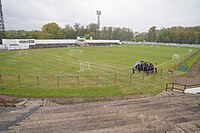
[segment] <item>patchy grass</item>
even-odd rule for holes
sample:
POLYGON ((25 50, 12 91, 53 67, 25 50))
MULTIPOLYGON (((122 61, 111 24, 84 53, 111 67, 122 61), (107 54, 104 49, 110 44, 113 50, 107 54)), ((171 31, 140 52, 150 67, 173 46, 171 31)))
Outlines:
MULTIPOLYGON (((129 94, 146 94, 155 95, 165 89, 165 84, 173 80, 167 76, 167 68, 176 64, 176 60, 171 60, 173 54, 180 54, 181 60, 188 55, 188 49, 192 49, 191 48, 183 47, 178 48, 169 46, 151 47, 151 45, 147 45, 143 46, 139 45, 122 45, 111 47, 112 46, 96 47, 86 47, 72 48, 75 49, 84 50, 84 56, 67 56, 70 49, 64 48, 36 49, 28 50, 28 55, 18 55, 19 51, 6 51, 0 53, 0 73, 11 76, 3 76, 3 86, 0 86, 0 94, 8 94, 29 97, 57 97, 90 96, 103 96, 129 94), (130 84, 130 76, 131 70, 134 64, 137 60, 142 60, 158 64, 160 70, 153 80, 153 75, 145 76, 144 80, 142 80, 142 73, 135 73, 132 78, 130 84), (80 62, 90 62, 92 70, 85 72, 80 72, 80 62), (80 77, 80 86, 77 86, 77 81, 76 77, 66 78, 66 76, 77 76, 78 74, 80 77), (59 81, 61 86, 57 87, 57 76, 60 76, 59 81), (116 84, 112 83, 115 81, 113 74, 117 74, 116 84), (97 87, 97 80, 96 75, 99 75, 99 84, 97 87), (20 86, 18 77, 13 75, 20 75, 20 86), (39 76, 39 88, 38 85, 37 76, 39 76), (84 76, 89 76, 92 75, 95 77, 81 77, 84 76), (163 73, 161 78, 161 68, 163 73), (111 76, 104 76, 109 74, 111 76)), ((192 60, 188 61, 188 65, 197 60, 196 55, 192 60)), ((198 49, 192 48, 195 52, 198 49)))
POLYGON ((193 67, 191 66, 200 59, 200 52, 198 52, 198 53, 188 60, 181 65, 184 65, 189 67, 189 68, 193 67))

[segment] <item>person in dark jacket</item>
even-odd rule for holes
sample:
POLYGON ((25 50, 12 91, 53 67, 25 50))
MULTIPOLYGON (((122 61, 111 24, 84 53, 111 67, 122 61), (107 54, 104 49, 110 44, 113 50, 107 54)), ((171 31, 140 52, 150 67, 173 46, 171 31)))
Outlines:
POLYGON ((132 74, 134 74, 135 70, 136 69, 132 68, 132 74))

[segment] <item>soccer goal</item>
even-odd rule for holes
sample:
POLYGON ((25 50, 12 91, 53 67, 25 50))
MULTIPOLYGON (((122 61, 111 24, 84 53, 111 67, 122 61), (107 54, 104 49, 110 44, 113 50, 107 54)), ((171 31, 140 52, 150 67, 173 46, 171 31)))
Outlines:
POLYGON ((19 55, 27 55, 28 54, 27 50, 20 50, 19 53, 19 55))
POLYGON ((80 72, 84 72, 92 70, 91 69, 90 62, 81 62, 80 65, 80 72))
POLYGON ((153 44, 152 43, 151 48, 155 47, 159 48, 160 47, 159 44, 153 44))
POLYGON ((192 53, 193 51, 194 50, 190 49, 189 48, 188 53, 192 53))
POLYGON ((77 57, 84 56, 84 50, 72 49, 70 49, 68 55, 71 56, 77 57))
POLYGON ((172 59, 175 60, 176 59, 177 61, 180 57, 180 55, 178 54, 173 54, 172 59))

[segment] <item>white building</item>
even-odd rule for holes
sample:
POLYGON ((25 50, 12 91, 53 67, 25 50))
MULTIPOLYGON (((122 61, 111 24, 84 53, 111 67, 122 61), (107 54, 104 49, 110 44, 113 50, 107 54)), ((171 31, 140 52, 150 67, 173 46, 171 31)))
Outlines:
POLYGON ((3 46, 2 44, 1 48, 7 50, 22 49, 29 49, 30 44, 31 45, 35 45, 35 39, 2 39, 3 46))
POLYGON ((110 45, 118 45, 120 44, 120 40, 88 40, 80 41, 77 39, 52 39, 50 40, 46 39, 42 40, 36 39, 2 39, 3 44, 1 46, 0 44, 0 49, 10 50, 21 49, 38 48, 46 48, 59 47, 80 46, 84 46, 93 45, 97 46, 110 45))

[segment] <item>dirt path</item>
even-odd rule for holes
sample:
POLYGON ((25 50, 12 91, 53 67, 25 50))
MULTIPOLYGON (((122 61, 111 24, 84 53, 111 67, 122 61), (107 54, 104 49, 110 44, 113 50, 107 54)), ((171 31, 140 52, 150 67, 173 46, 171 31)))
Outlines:
POLYGON ((190 71, 190 72, 187 73, 187 74, 180 76, 174 78, 176 83, 187 84, 187 85, 190 84, 200 84, 200 74, 199 76, 200 68, 200 58, 192 67, 190 71))

